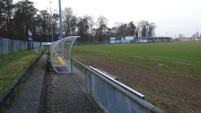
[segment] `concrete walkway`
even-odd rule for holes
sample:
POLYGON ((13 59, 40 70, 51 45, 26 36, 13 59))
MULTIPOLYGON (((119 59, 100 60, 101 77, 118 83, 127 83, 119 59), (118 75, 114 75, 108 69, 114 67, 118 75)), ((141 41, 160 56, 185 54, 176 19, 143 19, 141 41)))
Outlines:
POLYGON ((74 75, 58 74, 53 74, 49 75, 52 79, 52 93, 50 93, 48 94, 48 98, 49 98, 47 103, 48 107, 48 113, 101 113, 101 112, 99 108, 92 100, 92 99, 86 96, 76 80, 75 81, 74 75))
POLYGON ((53 72, 47 72, 46 71, 48 55, 46 50, 44 53, 39 59, 33 67, 32 71, 29 76, 29 77, 23 87, 17 95, 16 95, 8 109, 7 113, 42 113, 46 112, 51 113, 100 113, 101 111, 97 105, 93 102, 91 98, 87 97, 76 80, 75 81, 74 75, 61 74, 57 74, 53 72), (51 91, 51 92, 47 91, 47 97, 44 96, 46 93, 44 89, 44 81, 47 77, 51 77, 50 83, 51 91), (44 99, 47 98, 46 101, 46 105, 44 105, 44 99), (46 78, 45 76, 46 73, 48 74, 46 78))
POLYGON ((47 57, 48 57, 47 53, 47 49, 33 67, 32 71, 30 74, 28 79, 19 93, 17 94, 7 112, 8 113, 34 113, 43 112, 43 106, 41 102, 42 98, 45 98, 41 96, 46 92, 42 91, 44 78, 46 69, 47 61, 47 57))

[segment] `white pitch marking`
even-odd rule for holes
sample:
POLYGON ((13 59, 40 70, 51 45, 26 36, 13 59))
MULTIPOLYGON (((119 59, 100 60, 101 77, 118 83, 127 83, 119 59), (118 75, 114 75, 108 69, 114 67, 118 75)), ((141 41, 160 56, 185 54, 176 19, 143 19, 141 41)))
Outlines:
POLYGON ((172 62, 175 63, 185 65, 191 65, 193 64, 188 64, 180 62, 172 62))
POLYGON ((148 59, 153 60, 164 61, 162 59, 150 58, 148 59))
POLYGON ((140 56, 132 56, 138 58, 143 58, 140 56))

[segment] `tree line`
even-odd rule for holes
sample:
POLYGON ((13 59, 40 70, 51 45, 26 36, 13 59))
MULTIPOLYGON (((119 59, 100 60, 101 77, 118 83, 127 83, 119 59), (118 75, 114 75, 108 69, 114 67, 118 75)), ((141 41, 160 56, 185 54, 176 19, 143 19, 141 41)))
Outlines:
MULTIPOLYGON (((52 14, 46 10, 39 10, 35 8, 33 2, 26 0, 19 1, 15 3, 11 0, 0 0, 0 37, 4 37, 14 39, 23 40, 27 40, 27 30, 30 29, 32 30, 34 41, 51 41, 51 25, 53 26, 54 40, 57 40, 59 35, 59 15, 56 11, 52 14)), ((149 37, 154 36, 155 32, 156 26, 153 22, 150 22, 143 20, 137 23, 135 23, 132 21, 128 23, 115 23, 114 27, 108 28, 108 19, 103 16, 98 17, 96 20, 91 16, 86 15, 81 17, 74 14, 72 8, 67 7, 62 10, 63 30, 65 32, 65 36, 78 35, 82 38, 77 39, 80 41, 85 42, 104 41, 109 40, 109 37, 114 37, 119 38, 127 36, 144 37, 149 37)))

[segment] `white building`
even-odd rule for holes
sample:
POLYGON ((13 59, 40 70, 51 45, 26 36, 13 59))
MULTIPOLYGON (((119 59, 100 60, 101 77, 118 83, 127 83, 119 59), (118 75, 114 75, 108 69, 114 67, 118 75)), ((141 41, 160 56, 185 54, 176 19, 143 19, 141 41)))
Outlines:
POLYGON ((125 36, 127 37, 122 37, 121 39, 121 43, 130 43, 134 41, 134 37, 132 36, 125 36))

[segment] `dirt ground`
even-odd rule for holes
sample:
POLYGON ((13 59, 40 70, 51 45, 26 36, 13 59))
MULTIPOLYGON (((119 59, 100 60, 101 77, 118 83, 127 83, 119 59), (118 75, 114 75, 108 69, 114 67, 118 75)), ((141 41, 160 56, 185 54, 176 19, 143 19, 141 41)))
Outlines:
POLYGON ((90 59, 90 61, 84 62, 83 60, 83 63, 90 65, 105 71, 118 77, 119 81, 140 92, 145 95, 146 100, 160 108, 168 113, 178 113, 176 112, 185 113, 201 113, 201 85, 200 81, 197 81, 192 79, 181 77, 182 76, 170 75, 166 74, 144 69, 130 65, 125 64, 113 61, 108 61, 101 59, 90 59))

